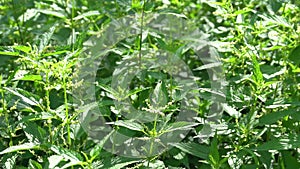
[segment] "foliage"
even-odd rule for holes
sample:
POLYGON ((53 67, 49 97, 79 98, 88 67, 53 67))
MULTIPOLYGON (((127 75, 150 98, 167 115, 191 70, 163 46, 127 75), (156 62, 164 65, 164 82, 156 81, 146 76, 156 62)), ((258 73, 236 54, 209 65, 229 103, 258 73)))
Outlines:
POLYGON ((300 164, 299 146, 300 140, 299 110, 300 100, 300 61, 300 3, 295 0, 190 0, 186 1, 172 0, 143 1, 135 0, 94 1, 90 0, 0 0, 0 136, 0 165, 7 169, 18 168, 31 168, 35 169, 50 168, 201 168, 299 168, 300 164), (74 95, 74 89, 84 85, 85 81, 75 81, 79 64, 83 58, 84 42, 88 42, 90 37, 100 35, 106 30, 108 26, 119 18, 138 15, 145 23, 148 19, 141 16, 152 13, 176 15, 195 24, 202 37, 188 36, 189 41, 183 39, 171 40, 166 36, 146 29, 140 34, 129 37, 113 45, 103 58, 97 69, 95 83, 97 104, 81 107, 76 101, 81 100, 74 95), (173 78, 168 71, 143 71, 131 79, 128 91, 110 85, 116 76, 116 72, 123 73, 119 66, 130 62, 140 68, 151 62, 151 56, 155 56, 158 49, 162 49, 182 60, 189 66, 194 76, 193 82, 197 84, 196 96, 191 99, 181 89, 182 85, 173 78), (99 108, 108 124, 118 131, 130 137, 140 136, 152 141, 150 146, 145 148, 145 154, 139 158, 133 158, 118 156, 107 151, 104 147, 114 133, 107 134, 97 142, 84 129, 80 122, 81 115, 96 107, 99 108), (225 78, 227 82, 225 91, 213 91, 208 89, 213 85, 208 72, 220 63, 205 64, 197 58, 197 54, 193 49, 194 42, 202 38, 207 41, 200 54, 208 53, 220 57, 225 78), (173 147, 161 154, 155 155, 156 138, 167 133, 189 130, 182 142, 169 144, 173 147), (209 98, 215 94, 226 96, 226 101, 220 104, 224 112, 220 120, 208 124, 204 122, 210 109, 217 101, 209 98), (184 99, 197 106, 194 117, 195 123, 176 122, 176 116, 180 111, 184 99), (119 113, 128 109, 143 110, 149 113, 142 118, 154 119, 153 123, 138 123, 134 118, 126 119, 119 113), (124 100, 133 105, 129 108, 122 106, 124 100))

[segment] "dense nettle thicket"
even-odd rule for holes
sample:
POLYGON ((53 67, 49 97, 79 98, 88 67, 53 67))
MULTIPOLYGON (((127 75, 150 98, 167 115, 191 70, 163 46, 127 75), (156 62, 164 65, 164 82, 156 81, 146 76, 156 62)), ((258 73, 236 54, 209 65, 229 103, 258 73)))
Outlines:
POLYGON ((295 0, 125 0, 0 0, 0 166, 6 169, 23 168, 37 169, 78 168, 208 168, 248 168, 278 168, 283 169, 300 168, 300 75, 300 2, 295 0))

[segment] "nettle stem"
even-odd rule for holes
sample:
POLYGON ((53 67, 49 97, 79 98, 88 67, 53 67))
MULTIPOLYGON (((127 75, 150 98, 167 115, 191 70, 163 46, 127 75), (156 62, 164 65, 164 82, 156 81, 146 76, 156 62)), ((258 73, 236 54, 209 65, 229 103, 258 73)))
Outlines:
POLYGON ((65 119, 66 117, 65 121, 67 126, 66 125, 67 129, 67 141, 70 146, 71 146, 71 138, 70 134, 71 136, 70 127, 69 112, 67 93, 67 89, 66 76, 64 71, 63 79, 63 83, 64 97, 65 113, 65 119))
POLYGON ((144 24, 143 26, 144 22, 143 24, 144 20, 145 6, 146 1, 144 0, 143 1, 142 13, 141 20, 141 25, 140 32, 139 47, 139 67, 141 70, 142 55, 142 46, 143 32, 143 28, 144 24))
POLYGON ((75 35, 76 31, 75 33, 75 27, 74 29, 75 25, 74 23, 75 9, 75 2, 76 1, 72 0, 72 8, 71 21, 72 35, 72 43, 71 41, 72 47, 72 52, 76 51, 75 50, 75 35))
MULTIPOLYGON (((46 97, 45 95, 46 103, 46 111, 49 112, 51 111, 50 104, 50 96, 49 91, 50 93, 49 84, 50 84, 49 77, 49 72, 47 69, 46 74, 46 80, 44 88, 45 86, 45 93, 46 97)), ((48 120, 48 129, 50 142, 52 145, 53 141, 52 128, 51 120, 48 120)))
POLYGON ((2 113, 0 115, 3 113, 5 117, 5 122, 7 126, 8 130, 7 130, 9 134, 10 139, 9 146, 12 146, 13 144, 13 138, 11 132, 12 134, 12 132, 9 122, 9 114, 7 108, 7 104, 5 98, 4 88, 2 87, 6 87, 5 84, 2 86, 2 82, 3 78, 1 73, 0 78, 0 90, 2 101, 2 113))

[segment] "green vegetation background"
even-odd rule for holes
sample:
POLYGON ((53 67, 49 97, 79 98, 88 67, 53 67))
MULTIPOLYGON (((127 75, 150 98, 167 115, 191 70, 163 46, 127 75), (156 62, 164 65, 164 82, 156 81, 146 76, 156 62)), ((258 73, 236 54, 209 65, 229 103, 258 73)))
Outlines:
MULTIPOLYGON (((143 1, 133 0, 36 0, 0 0, 0 166, 6 169, 23 168, 37 169, 56 168, 247 168, 279 168, 283 169, 300 168, 300 123, 300 91, 300 2, 295 0, 154 0, 143 1), (203 124, 195 126, 183 141, 161 155, 135 159, 116 156, 102 149, 103 144, 93 142, 80 126, 78 117, 80 113, 75 110, 76 105, 72 101, 72 89, 76 84, 72 81, 76 64, 80 58, 80 53, 84 43, 89 37, 101 33, 111 21, 129 15, 139 15, 143 12, 148 13, 168 13, 179 14, 196 24, 200 31, 206 34, 210 43, 217 51, 223 65, 224 74, 228 83, 226 87, 226 103, 222 104, 225 111, 220 124, 214 126, 216 134, 201 140, 203 124)), ((141 45, 145 51, 155 48, 163 49, 175 54, 181 52, 179 57, 189 65, 195 76, 202 78, 197 83, 200 89, 209 87, 209 80, 201 62, 194 57, 194 53, 180 41, 168 41, 162 36, 154 36, 150 31, 140 45, 139 36, 133 37, 119 43, 100 66, 96 81, 103 85, 98 86, 98 102, 102 105, 101 110, 106 112, 111 121, 116 121, 118 115, 113 111, 108 88, 114 68, 128 56, 138 52, 141 45)), ((157 72, 143 80, 137 79, 133 90, 143 85, 164 91, 154 84, 158 81, 171 82, 165 72, 157 72)), ((203 118, 212 104, 210 100, 200 99, 196 117, 203 118)), ((125 124, 119 126, 124 132, 137 134, 136 128, 128 128, 125 124)), ((150 95, 148 89, 134 94, 146 97, 150 95)), ((132 100, 136 107, 146 104, 144 100, 132 100)), ((169 85, 168 90, 175 86, 169 85)), ((178 105, 174 104, 173 109, 178 105)))

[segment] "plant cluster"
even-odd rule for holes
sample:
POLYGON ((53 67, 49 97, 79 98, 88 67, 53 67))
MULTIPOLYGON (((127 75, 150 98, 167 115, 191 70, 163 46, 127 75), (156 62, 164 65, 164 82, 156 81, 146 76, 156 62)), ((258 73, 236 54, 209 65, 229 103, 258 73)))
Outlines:
POLYGON ((248 168, 278 168, 283 169, 300 168, 300 113, 300 3, 295 0, 157 0, 120 0, 104 1, 82 0, 0 0, 0 166, 6 169, 21 168, 37 169, 78 168, 203 168, 248 168), (155 23, 170 31, 174 37, 184 34, 184 38, 173 39, 165 34, 146 27, 155 18, 154 14, 176 17, 185 22, 193 23, 196 32, 177 32, 171 28, 178 23, 155 23), (123 34, 119 32, 104 33, 110 30, 112 23, 116 28, 123 23, 118 20, 129 16, 139 18, 128 29, 138 32, 114 42, 112 39, 123 34), (98 51, 100 60, 94 60, 85 49, 87 42, 93 42, 93 37, 104 37, 102 44, 109 46, 108 50, 98 51), (135 151, 138 157, 129 157, 118 155, 121 145, 130 147, 126 151, 135 151), (219 90, 211 89, 217 83, 212 80, 215 75, 221 75, 219 90), (189 72, 179 66, 182 60, 191 71, 191 75, 182 75, 180 71, 189 72), (139 138, 141 145, 130 145, 127 138, 139 138), (203 62, 207 56, 220 59, 216 62, 203 62), (101 120, 111 128, 112 132, 100 127, 101 120), (214 119, 209 112, 224 110, 223 114, 217 114, 214 119), (181 132, 186 133, 179 143, 173 138, 179 138, 181 132), (91 96, 95 96, 95 100, 85 103, 91 96), (84 89, 88 85, 93 86, 90 91, 84 89), (216 68, 221 66, 222 71, 215 72, 216 68), (109 142, 112 149, 106 149, 109 142), (97 68, 91 67, 97 62, 97 68), (94 114, 97 109, 101 114, 94 114), (179 115, 182 120, 177 120, 179 115))

